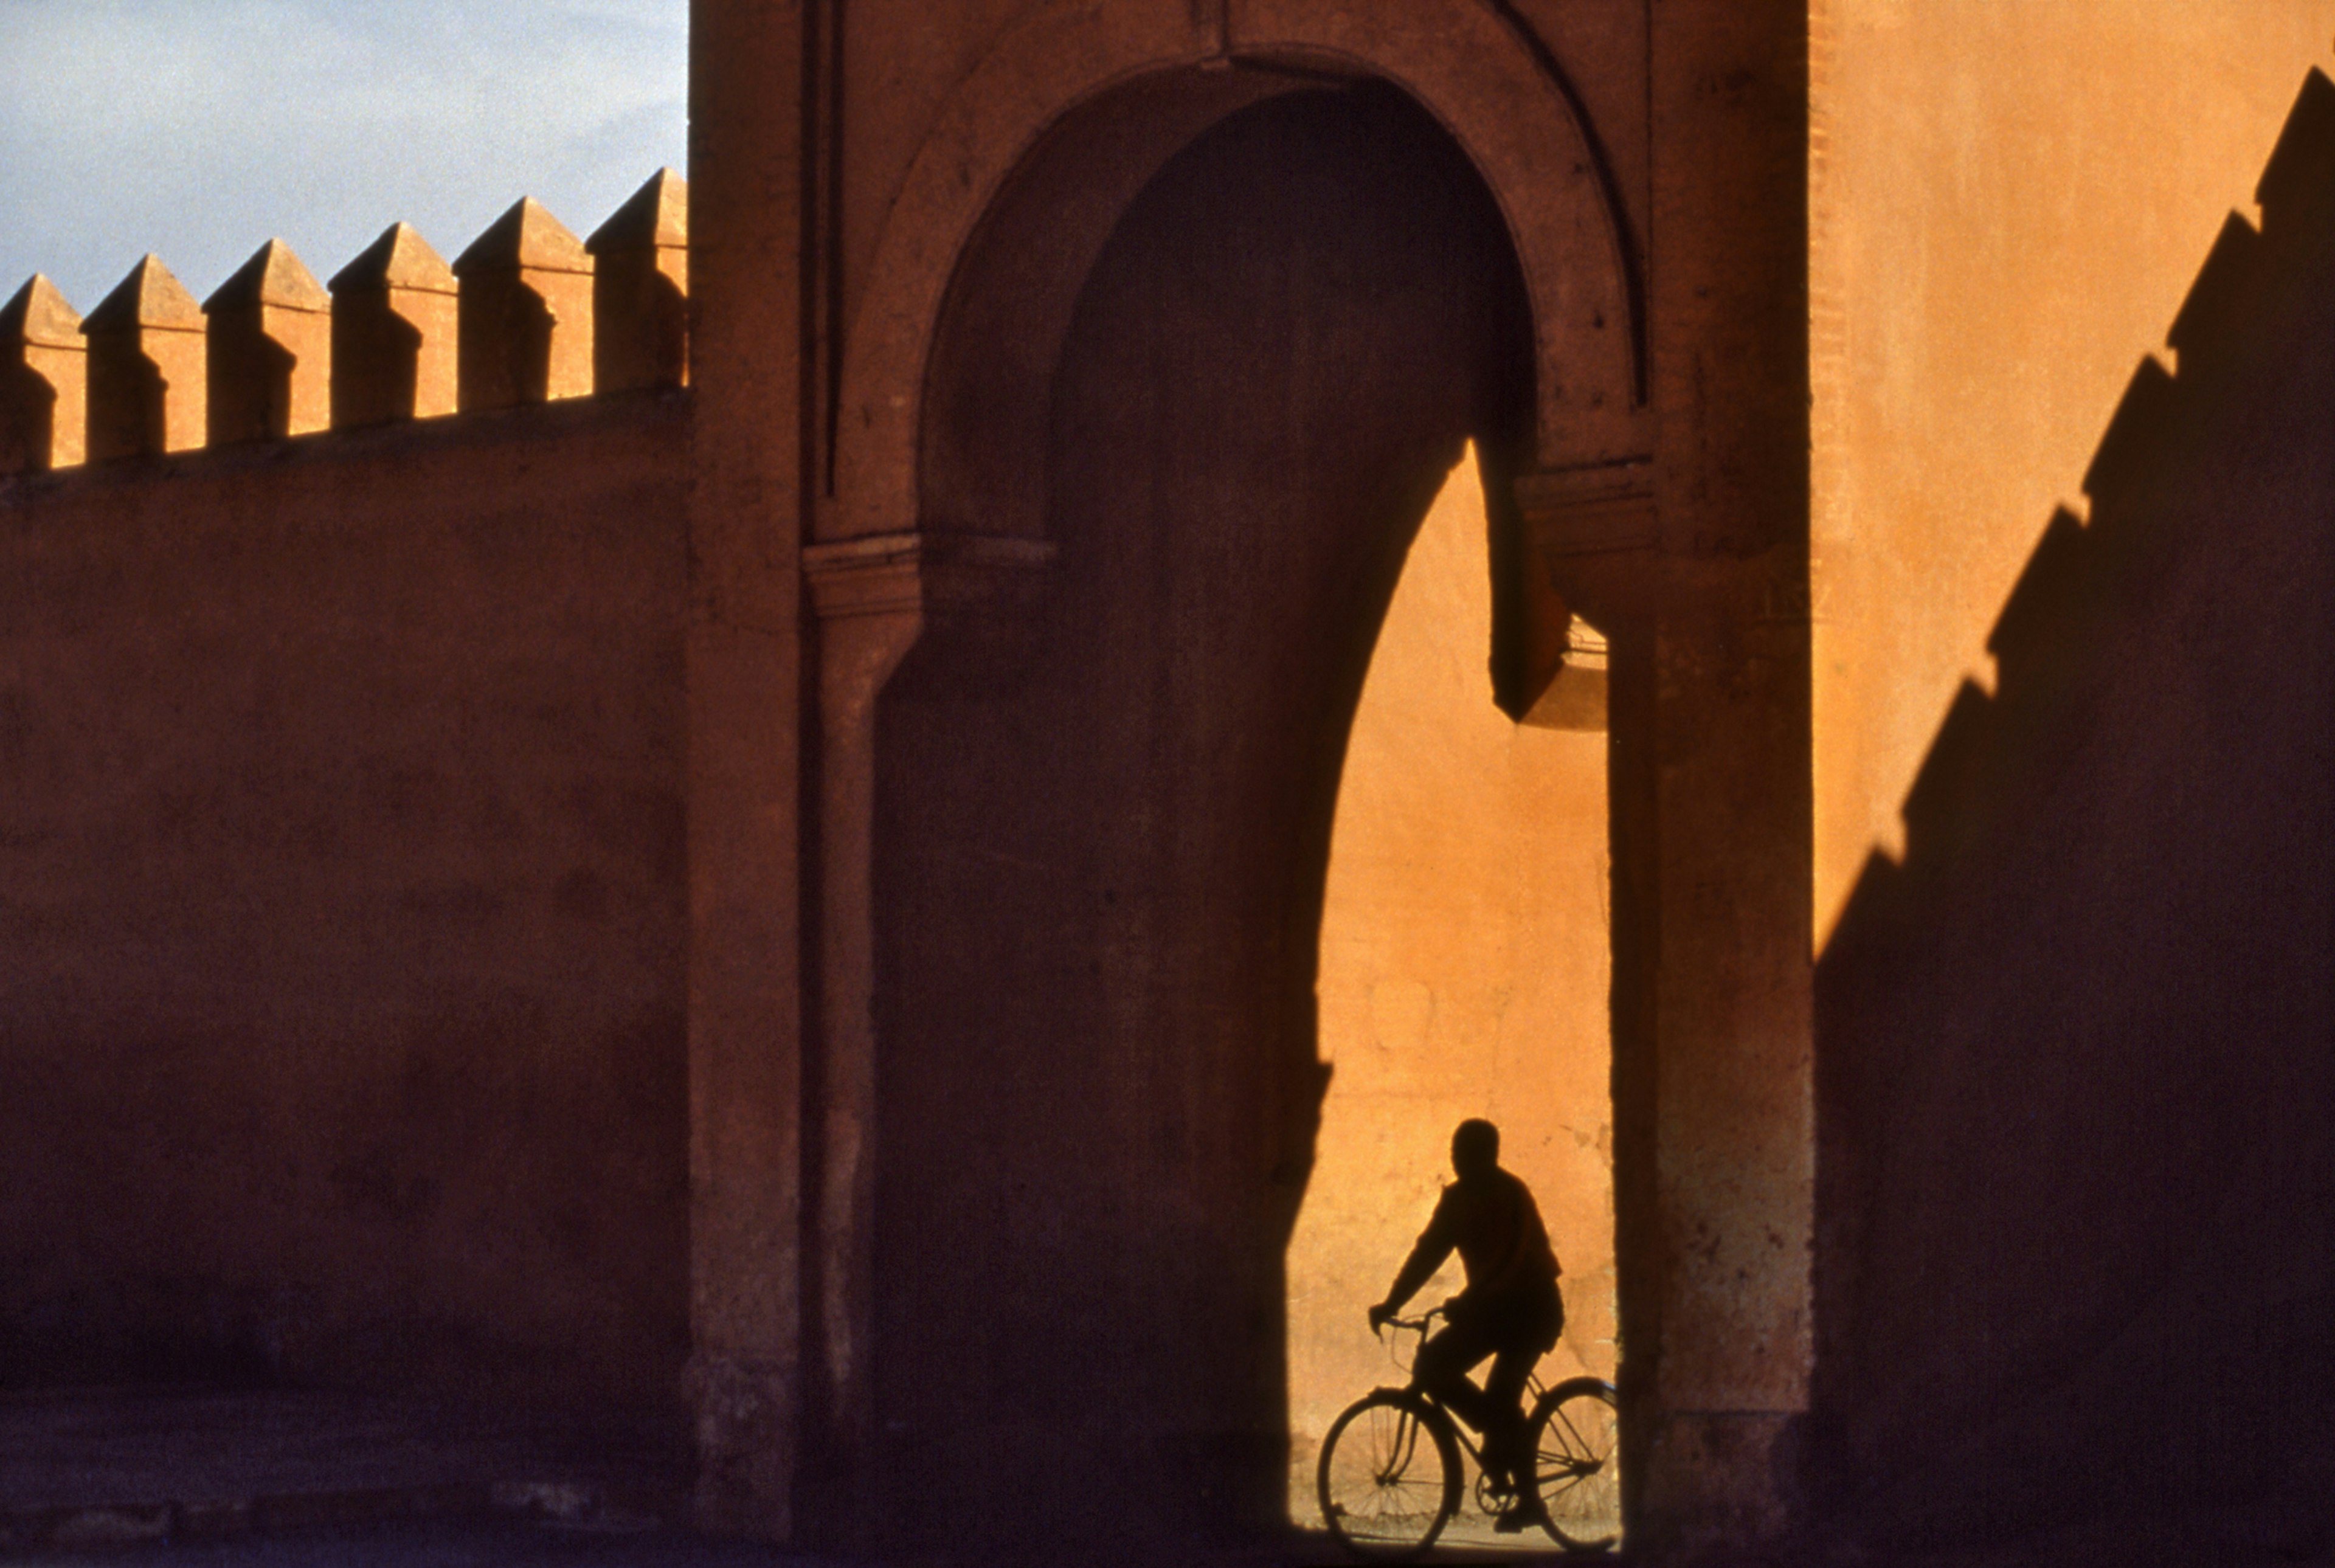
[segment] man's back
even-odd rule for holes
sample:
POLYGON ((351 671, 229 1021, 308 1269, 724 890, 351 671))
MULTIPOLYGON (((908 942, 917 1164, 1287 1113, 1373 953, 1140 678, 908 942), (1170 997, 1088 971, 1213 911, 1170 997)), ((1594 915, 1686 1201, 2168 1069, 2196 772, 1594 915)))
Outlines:
POLYGON ((1526 1186, 1513 1174, 1497 1166, 1467 1173, 1446 1187, 1420 1242, 1443 1256, 1458 1250, 1468 1279, 1465 1299, 1478 1302, 1542 1292, 1561 1272, 1535 1202, 1526 1186))

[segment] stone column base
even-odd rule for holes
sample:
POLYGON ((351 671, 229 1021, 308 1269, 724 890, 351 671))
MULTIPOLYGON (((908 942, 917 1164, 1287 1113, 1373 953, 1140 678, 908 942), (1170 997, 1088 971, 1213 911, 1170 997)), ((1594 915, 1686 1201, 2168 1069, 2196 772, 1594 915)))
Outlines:
POLYGON ((1797 1507, 1800 1435, 1805 1418, 1797 1412, 1675 1412, 1665 1418, 1649 1447, 1640 1515, 1647 1524, 1630 1543, 1633 1557, 1658 1561, 1759 1561, 1790 1543, 1801 1523, 1797 1507))
POLYGON ((741 1359, 702 1350, 693 1357, 686 1377, 686 1392, 693 1407, 699 1471, 692 1508, 696 1527, 710 1534, 776 1542, 788 1541, 792 1534, 791 1485, 794 1470, 792 1448, 797 1394, 791 1369, 776 1362, 741 1359))

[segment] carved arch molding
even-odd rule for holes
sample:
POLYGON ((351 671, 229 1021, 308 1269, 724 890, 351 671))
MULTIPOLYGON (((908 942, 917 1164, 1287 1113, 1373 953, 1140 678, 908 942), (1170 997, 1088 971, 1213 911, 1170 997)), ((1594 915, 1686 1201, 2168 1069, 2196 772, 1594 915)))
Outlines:
POLYGON ((1497 5, 1337 0, 1059 0, 1014 30, 958 88, 909 170, 888 217, 845 342, 838 411, 835 503, 819 528, 827 540, 939 531, 1036 538, 1042 534, 1044 394, 1079 289, 1122 211, 1167 160, 1218 120, 1263 99, 1337 80, 1381 79, 1406 92, 1439 121, 1474 162, 1507 218, 1536 318, 1537 467, 1558 471, 1632 461, 1646 452, 1640 305, 1625 227, 1594 140, 1555 63, 1529 33, 1497 5))

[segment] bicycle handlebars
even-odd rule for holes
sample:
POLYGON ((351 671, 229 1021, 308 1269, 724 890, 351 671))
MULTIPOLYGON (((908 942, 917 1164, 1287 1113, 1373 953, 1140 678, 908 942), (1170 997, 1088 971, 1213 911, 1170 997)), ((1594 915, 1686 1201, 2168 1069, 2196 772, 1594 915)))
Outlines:
POLYGON ((1444 1309, 1439 1305, 1414 1318, 1409 1319, 1390 1317, 1380 1325, 1380 1332, 1390 1328, 1424 1333, 1434 1321, 1444 1314, 1444 1309))

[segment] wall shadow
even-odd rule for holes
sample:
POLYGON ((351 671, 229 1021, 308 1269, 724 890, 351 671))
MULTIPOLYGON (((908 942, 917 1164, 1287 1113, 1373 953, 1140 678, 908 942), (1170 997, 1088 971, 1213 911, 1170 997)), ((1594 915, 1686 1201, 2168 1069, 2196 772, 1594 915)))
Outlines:
POLYGON ((1313 990, 1329 840, 1349 724, 1405 548, 1468 435, 1514 442, 1528 431, 1531 339, 1521 280, 1497 208, 1461 153, 1420 110, 1389 89, 1301 92, 1234 114, 1170 160, 1123 218, 1087 280, 1051 388, 1047 528, 1061 552, 1023 668, 1008 679, 981 652, 928 638, 887 691, 879 719, 877 833, 878 1098, 887 1116, 877 1199, 877 1414, 882 1472, 919 1478, 885 1526, 904 1539, 1109 1544, 1120 1553, 1279 1528, 1286 1455, 1284 1254, 1307 1179, 1323 1090, 1313 990))
POLYGON ((1905 861, 1869 863, 1817 967, 1819 1189, 1817 1379, 1809 1464, 1815 1517, 1876 1551, 1943 1550, 2018 1537, 2134 1563, 2213 1540, 2223 1552, 2324 1553, 2335 1466, 2335 83, 2312 71, 2262 180, 2262 228, 2232 217, 2170 331, 2179 373, 2143 362, 2085 477, 2091 518, 2054 517, 1992 632, 1998 689, 1963 688, 1905 804, 1905 861))

